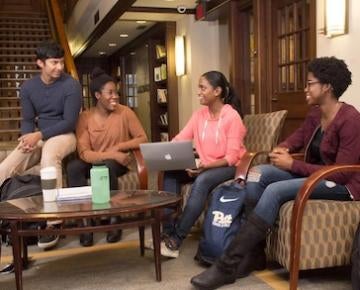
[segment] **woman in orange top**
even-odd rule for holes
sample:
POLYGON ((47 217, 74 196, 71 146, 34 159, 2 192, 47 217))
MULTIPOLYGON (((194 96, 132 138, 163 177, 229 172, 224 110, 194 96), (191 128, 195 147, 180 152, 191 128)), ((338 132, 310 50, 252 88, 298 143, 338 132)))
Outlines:
MULTIPOLYGON (((120 104, 115 82, 112 78, 99 68, 94 68, 92 75, 92 79, 90 85, 90 91, 96 105, 90 109, 81 113, 79 119, 76 130, 77 144, 77 148, 80 159, 71 161, 67 167, 68 185, 72 187, 87 185, 88 180, 92 163, 102 162, 109 168, 110 182, 110 186, 111 190, 118 190, 118 184, 117 178, 128 171, 127 165, 131 162, 128 151, 135 148, 138 148, 140 143, 147 142, 146 134, 134 112, 126 106, 120 104)), ((91 246, 93 243, 93 234, 81 234, 80 241, 83 246, 91 246)), ((117 242, 121 237, 121 231, 110 231, 107 235, 107 242, 117 242)), ((116 218, 109 221, 116 224, 116 218)))

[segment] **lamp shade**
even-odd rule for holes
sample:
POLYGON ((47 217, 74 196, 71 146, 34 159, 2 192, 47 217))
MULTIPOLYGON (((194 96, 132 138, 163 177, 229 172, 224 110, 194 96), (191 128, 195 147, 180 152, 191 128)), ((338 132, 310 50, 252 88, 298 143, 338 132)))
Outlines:
POLYGON ((185 45, 184 36, 176 36, 175 39, 175 65, 176 75, 179 76, 184 75, 185 73, 185 45))

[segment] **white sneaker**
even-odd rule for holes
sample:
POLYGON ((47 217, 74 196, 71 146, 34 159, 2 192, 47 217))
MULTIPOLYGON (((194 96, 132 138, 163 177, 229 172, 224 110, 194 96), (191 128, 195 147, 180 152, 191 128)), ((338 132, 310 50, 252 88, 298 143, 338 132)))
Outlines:
POLYGON ((165 242, 162 241, 160 247, 161 255, 167 257, 174 258, 178 258, 179 254, 179 250, 172 250, 167 247, 165 243, 165 242))
MULTIPOLYGON (((160 248, 161 255, 165 257, 176 258, 178 258, 179 254, 179 250, 172 250, 170 249, 166 246, 164 241, 161 241, 160 248)), ((150 250, 154 250, 153 241, 153 239, 149 239, 144 242, 144 246, 145 248, 150 250)))

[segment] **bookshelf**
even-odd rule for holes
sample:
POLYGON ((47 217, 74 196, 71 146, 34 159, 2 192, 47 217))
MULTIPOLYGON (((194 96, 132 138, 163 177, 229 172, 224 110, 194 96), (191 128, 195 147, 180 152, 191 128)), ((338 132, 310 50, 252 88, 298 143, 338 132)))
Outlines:
POLYGON ((175 46, 176 22, 159 22, 153 26, 148 30, 111 56, 110 64, 116 72, 116 66, 120 66, 121 74, 121 92, 124 97, 121 102, 133 108, 137 114, 152 142, 169 140, 179 132, 178 95, 177 84, 178 80, 175 74, 175 46), (145 110, 143 106, 148 106, 145 110))
POLYGON ((168 23, 159 24, 158 33, 149 38, 149 65, 150 87, 151 119, 151 123, 152 141, 168 141, 177 134, 178 129, 177 78, 175 74, 175 57, 174 53, 175 47, 175 34, 176 28, 175 23, 167 22, 168 23))
POLYGON ((169 141, 170 137, 169 136, 168 128, 169 124, 168 119, 168 108, 167 77, 167 61, 165 45, 165 39, 150 39, 149 52, 152 60, 150 63, 150 70, 153 69, 153 78, 149 81, 152 83, 150 92, 153 105, 152 115, 152 139, 158 141, 169 141))

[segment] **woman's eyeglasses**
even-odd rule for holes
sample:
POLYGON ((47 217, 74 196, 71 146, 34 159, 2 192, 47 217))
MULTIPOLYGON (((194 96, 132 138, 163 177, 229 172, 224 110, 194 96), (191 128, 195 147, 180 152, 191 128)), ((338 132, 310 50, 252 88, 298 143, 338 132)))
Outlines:
POLYGON ((320 81, 308 81, 307 80, 306 85, 307 88, 314 84, 320 83, 320 81))

